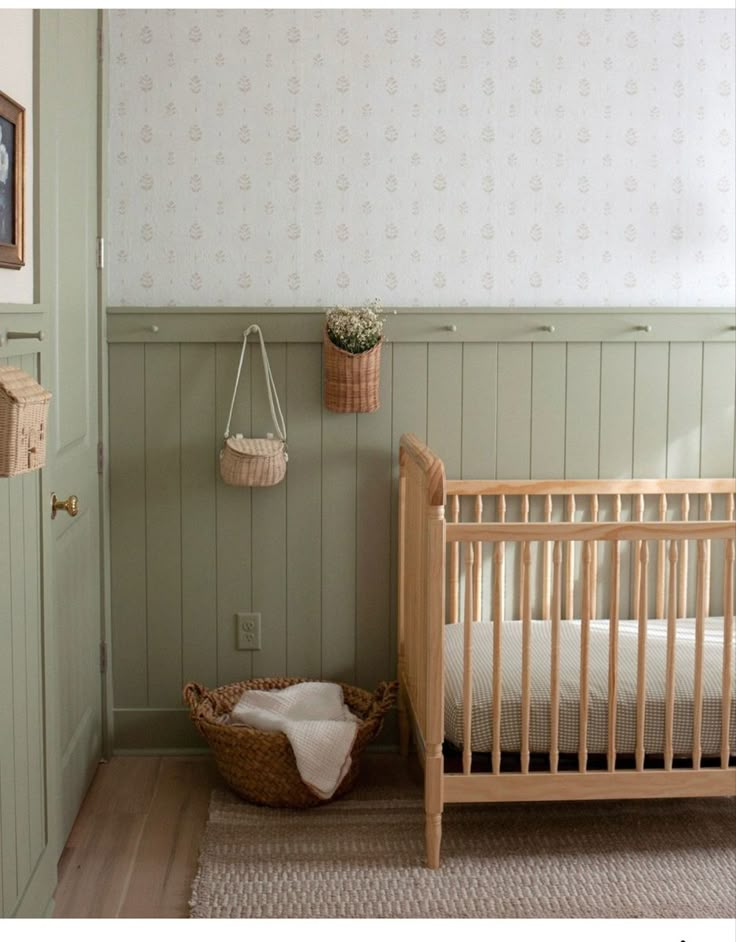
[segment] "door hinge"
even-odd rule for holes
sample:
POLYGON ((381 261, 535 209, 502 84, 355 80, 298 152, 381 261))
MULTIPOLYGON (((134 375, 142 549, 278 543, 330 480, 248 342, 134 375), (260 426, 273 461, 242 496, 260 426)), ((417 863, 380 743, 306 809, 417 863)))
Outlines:
POLYGON ((96 243, 96 265, 98 270, 104 269, 104 260, 105 262, 104 253, 105 249, 103 237, 98 237, 96 243))
POLYGON ((97 451, 97 468, 98 474, 102 474, 104 469, 104 446, 103 442, 98 442, 97 451))
POLYGON ((104 34, 102 26, 98 26, 97 31, 97 54, 98 62, 103 62, 104 42, 104 34))
POLYGON ((104 674, 107 670, 107 647, 104 641, 100 643, 100 672, 104 674))

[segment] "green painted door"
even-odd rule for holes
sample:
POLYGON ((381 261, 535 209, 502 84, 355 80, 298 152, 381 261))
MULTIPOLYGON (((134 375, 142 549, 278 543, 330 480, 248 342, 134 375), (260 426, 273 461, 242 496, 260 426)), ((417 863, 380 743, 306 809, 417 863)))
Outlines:
POLYGON ((49 457, 42 498, 48 515, 49 565, 45 585, 49 622, 55 635, 56 659, 55 689, 58 702, 58 755, 49 758, 59 766, 59 836, 63 846, 101 754, 102 740, 100 653, 101 623, 100 584, 100 519, 97 453, 99 436, 98 381, 98 303, 96 258, 97 212, 97 12, 66 10, 42 15, 42 53, 45 94, 56 98, 52 121, 57 160, 55 200, 46 218, 48 230, 54 233, 57 264, 43 272, 49 305, 49 332, 53 353, 45 379, 54 396, 50 412, 49 457), (76 516, 63 509, 52 516, 52 494, 60 501, 77 498, 76 516))

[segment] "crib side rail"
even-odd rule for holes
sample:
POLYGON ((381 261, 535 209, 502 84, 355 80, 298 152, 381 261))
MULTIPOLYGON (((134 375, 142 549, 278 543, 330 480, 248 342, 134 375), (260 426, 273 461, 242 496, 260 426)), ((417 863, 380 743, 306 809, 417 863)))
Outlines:
MULTIPOLYGON (((441 746, 444 734, 443 640, 445 599, 445 530, 444 505, 446 500, 444 467, 440 459, 413 435, 406 434, 401 437, 400 457, 398 568, 398 630, 399 676, 403 699, 413 721, 420 754, 424 761, 441 762, 441 746)), ((401 725, 407 726, 405 716, 401 725)))
MULTIPOLYGON (((463 598, 463 775, 472 772, 474 674, 473 627, 476 585, 472 573, 477 547, 482 544, 493 569, 492 676, 480 679, 484 687, 492 691, 492 775, 501 775, 503 711, 511 708, 502 699, 505 630, 501 599, 507 585, 498 571, 504 560, 502 550, 508 546, 518 547, 520 607, 521 676, 512 678, 520 687, 520 774, 529 774, 532 744, 532 550, 551 545, 549 626, 548 721, 548 771, 557 773, 560 757, 561 626, 563 618, 579 624, 579 671, 577 679, 577 771, 588 772, 591 663, 591 624, 596 618, 593 589, 596 578, 594 564, 596 547, 608 543, 610 600, 606 617, 608 634, 607 729, 607 771, 617 771, 617 710, 619 706, 621 666, 619 654, 621 549, 626 544, 634 548, 638 565, 639 588, 635 616, 636 630, 635 727, 633 753, 636 772, 644 772, 648 757, 661 755, 664 772, 673 772, 675 730, 676 662, 685 650, 678 643, 679 556, 689 544, 696 563, 694 626, 691 654, 692 735, 688 749, 691 770, 700 771, 703 759, 706 646, 720 645, 720 718, 717 723, 710 707, 708 755, 714 755, 714 736, 718 737, 720 769, 729 770, 733 687, 735 526, 733 520, 655 521, 563 523, 450 523, 445 527, 448 551, 455 546, 465 565, 459 591, 463 598), (664 712, 660 731, 662 746, 652 751, 649 719, 651 674, 646 667, 656 632, 666 632, 664 712), (705 635, 709 608, 711 546, 718 546, 721 571, 723 626, 720 641, 705 635), (565 550, 573 544, 579 544, 581 594, 573 611, 565 611, 563 576, 565 550), (666 560, 664 571, 665 599, 655 618, 667 621, 665 629, 652 629, 649 607, 649 573, 661 557, 666 560)), ((710 650, 709 673, 712 697, 714 655, 710 650)), ((656 655, 662 658, 660 642, 656 655)))

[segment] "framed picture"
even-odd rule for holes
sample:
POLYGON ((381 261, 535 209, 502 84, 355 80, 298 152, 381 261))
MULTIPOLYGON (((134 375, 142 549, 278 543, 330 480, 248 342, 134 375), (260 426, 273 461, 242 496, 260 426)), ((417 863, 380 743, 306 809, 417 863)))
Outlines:
POLYGON ((24 265, 24 134, 25 109, 0 91, 0 267, 19 269, 24 265))

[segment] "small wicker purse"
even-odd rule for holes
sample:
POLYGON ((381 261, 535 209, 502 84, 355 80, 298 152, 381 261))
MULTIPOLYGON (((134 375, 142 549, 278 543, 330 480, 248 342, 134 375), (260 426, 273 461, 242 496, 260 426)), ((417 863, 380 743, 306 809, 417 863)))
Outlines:
POLYGON ((240 359, 224 437, 224 443, 219 455, 221 477, 226 484, 247 487, 276 485, 284 478, 288 459, 286 444, 286 428, 270 366, 262 333, 258 325, 251 325, 244 333, 240 359), (230 427, 247 345, 247 338, 250 333, 257 333, 260 341, 263 366, 272 418, 277 438, 271 433, 265 438, 245 438, 242 434, 230 435, 230 427))

